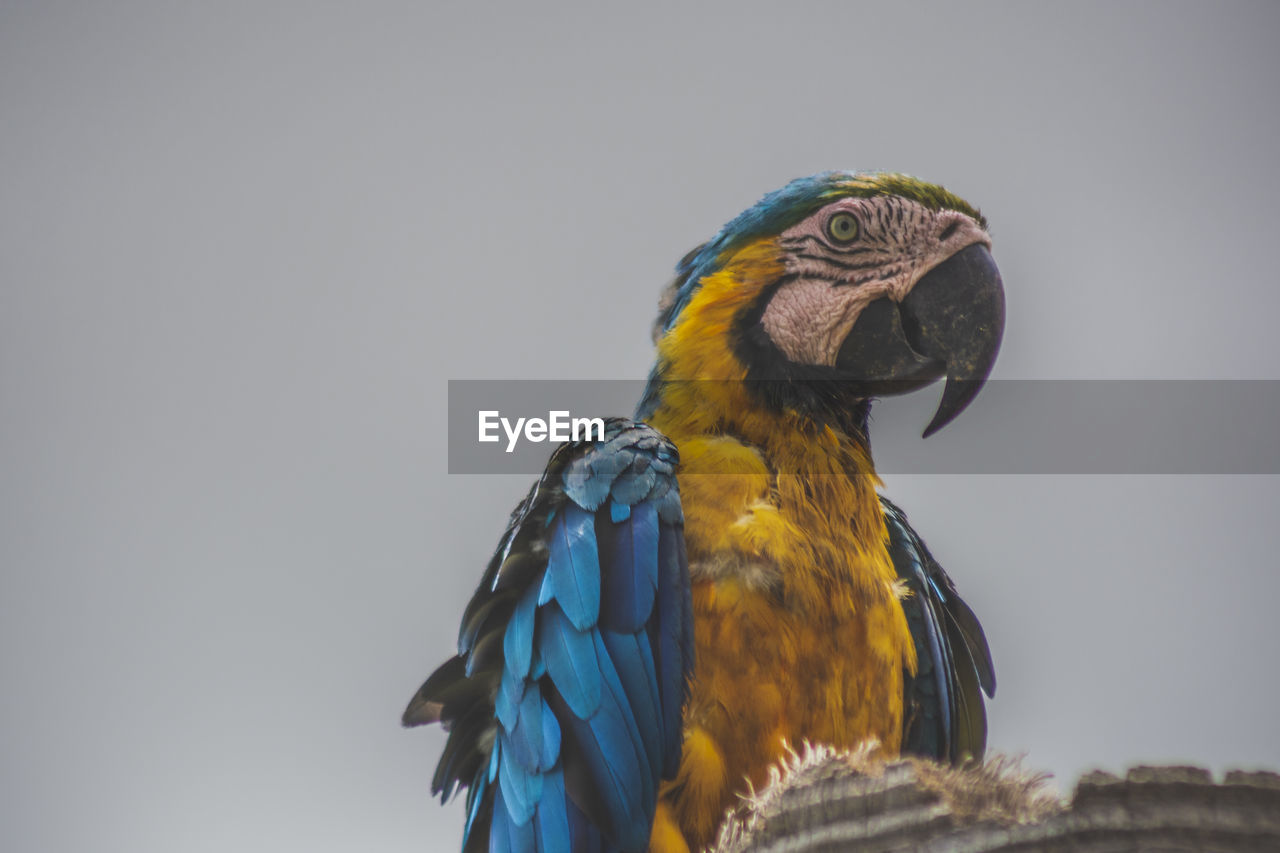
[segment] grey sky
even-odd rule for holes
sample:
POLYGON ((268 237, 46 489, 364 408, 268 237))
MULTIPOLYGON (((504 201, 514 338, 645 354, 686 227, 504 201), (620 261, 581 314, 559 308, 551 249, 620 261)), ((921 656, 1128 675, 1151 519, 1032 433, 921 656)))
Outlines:
MULTIPOLYGON (((3 3, 0 19, 0 843, 6 851, 454 850, 463 814, 427 799, 442 733, 400 731, 397 715, 424 675, 450 652, 460 612, 527 477, 447 476, 444 405, 448 378, 637 378, 647 373, 655 302, 678 257, 764 193, 796 176, 835 167, 906 171, 947 185, 987 213, 1009 295, 1008 325, 998 378, 1280 378, 1274 243, 1280 227, 1278 4, 1108 3, 861 4, 845 3, 429 7, 420 3, 3 3)), ((888 476, 886 483, 987 625, 1001 686, 991 708, 991 743, 1070 784, 1083 769, 1152 761, 1280 768, 1275 722, 1280 477, 938 476, 888 476)))

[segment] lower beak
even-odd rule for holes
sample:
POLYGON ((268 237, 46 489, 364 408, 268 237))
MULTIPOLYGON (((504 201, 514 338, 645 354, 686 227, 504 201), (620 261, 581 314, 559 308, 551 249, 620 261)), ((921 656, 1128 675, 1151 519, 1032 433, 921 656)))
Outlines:
POLYGON ((945 375, 947 380, 939 406, 923 435, 929 437, 958 416, 982 388, 998 354, 1004 323, 1004 296, 1000 275, 986 245, 973 244, 934 267, 922 277, 899 304, 883 297, 865 307, 837 355, 836 366, 865 397, 901 394, 919 388, 945 375))

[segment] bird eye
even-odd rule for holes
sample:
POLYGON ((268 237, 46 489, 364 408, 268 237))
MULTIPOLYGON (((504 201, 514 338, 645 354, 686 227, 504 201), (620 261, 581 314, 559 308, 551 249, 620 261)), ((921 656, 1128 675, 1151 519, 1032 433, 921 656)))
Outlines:
POLYGON ((827 233, 833 241, 840 243, 847 243, 856 239, 859 233, 859 224, 857 219, 853 214, 846 212, 840 212, 831 217, 827 224, 827 233))

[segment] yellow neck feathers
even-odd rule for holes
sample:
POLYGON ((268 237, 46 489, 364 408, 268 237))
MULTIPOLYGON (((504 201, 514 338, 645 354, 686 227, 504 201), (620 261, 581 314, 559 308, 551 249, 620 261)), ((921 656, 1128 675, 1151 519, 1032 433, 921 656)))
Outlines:
POLYGON ((738 560, 743 577, 776 579, 787 595, 808 603, 838 593, 880 601, 897 598, 896 575, 885 548, 886 532, 876 490, 879 482, 864 441, 797 413, 771 409, 753 396, 743 382, 747 371, 735 355, 731 338, 736 320, 755 303, 762 289, 783 274, 781 254, 773 240, 763 239, 740 250, 722 269, 704 279, 674 328, 658 344, 666 381, 660 401, 648 420, 679 446, 682 460, 680 477, 691 563, 713 574, 738 560))

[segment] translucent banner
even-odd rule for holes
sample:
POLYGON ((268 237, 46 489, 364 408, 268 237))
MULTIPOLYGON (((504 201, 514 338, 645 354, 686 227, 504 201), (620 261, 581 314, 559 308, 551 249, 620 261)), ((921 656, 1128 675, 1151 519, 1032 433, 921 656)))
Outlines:
MULTIPOLYGON (((943 430, 927 439, 920 438, 937 404, 942 385, 874 401, 867 429, 877 471, 888 474, 1280 474, 1280 380, 993 380, 987 382, 969 408, 943 430)), ((540 474, 552 450, 565 440, 591 440, 605 417, 632 416, 647 384, 642 380, 451 380, 448 387, 449 471, 454 474, 540 474)), ((745 385, 748 400, 779 398, 768 387, 745 385)), ((827 413, 832 419, 849 413, 827 413)))

